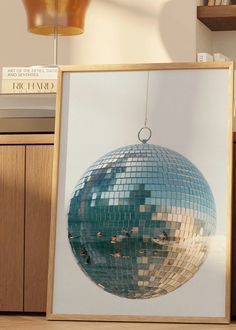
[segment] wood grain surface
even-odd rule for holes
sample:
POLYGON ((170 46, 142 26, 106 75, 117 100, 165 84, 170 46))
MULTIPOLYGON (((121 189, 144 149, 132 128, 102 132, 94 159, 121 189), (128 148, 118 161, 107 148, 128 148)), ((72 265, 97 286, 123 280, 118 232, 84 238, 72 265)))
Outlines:
POLYGON ((54 138, 54 134, 4 134, 0 135, 0 145, 13 145, 38 144, 53 144, 54 138))
POLYGON ((50 222, 51 196, 52 172, 53 145, 36 145, 34 146, 26 146, 26 188, 25 211, 25 265, 24 288, 24 311, 29 312, 46 312, 47 281, 48 261, 50 222))
POLYGON ((232 257, 231 276, 231 315, 236 316, 236 239, 235 241, 236 233, 236 211, 235 207, 236 203, 236 142, 234 142, 234 151, 233 156, 234 158, 233 163, 234 161, 233 174, 233 207, 232 226, 232 257))
POLYGON ((23 272, 24 228, 24 193, 25 157, 25 146, 0 146, 0 247, 0 311, 23 311, 23 272))
POLYGON ((197 9, 197 18, 209 28, 210 30, 215 31, 232 31, 236 30, 236 5, 224 5, 220 6, 198 6, 197 9))
POLYGON ((236 329, 236 324, 224 325, 218 325, 216 324, 210 325, 198 324, 200 325, 192 324, 154 324, 144 323, 146 324, 138 323, 128 323, 106 322, 76 322, 68 321, 70 322, 56 321, 46 321, 44 317, 16 316, 0 316, 0 329, 25 330, 45 330, 49 329, 54 330, 70 330, 74 329, 79 330, 145 330, 210 330, 219 330, 236 329))

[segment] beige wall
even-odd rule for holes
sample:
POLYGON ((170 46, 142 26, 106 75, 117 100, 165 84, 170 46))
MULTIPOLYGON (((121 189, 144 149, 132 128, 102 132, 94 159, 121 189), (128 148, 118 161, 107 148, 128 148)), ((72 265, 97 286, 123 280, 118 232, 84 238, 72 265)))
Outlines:
POLYGON ((148 0, 144 1, 134 0, 125 1, 113 0, 93 0, 88 11, 86 19, 86 28, 83 36, 69 37, 66 42, 66 47, 63 47, 64 41, 60 38, 60 62, 74 64, 81 63, 85 64, 90 63, 129 63, 152 62, 164 62, 195 61, 196 45, 196 4, 195 0, 148 0))
MULTIPOLYGON (((234 59, 236 58, 236 45, 235 40, 236 32, 212 32, 196 19, 196 5, 203 4, 205 0, 92 0, 87 13, 86 20, 85 32, 82 36, 59 37, 59 64, 124 63, 159 62, 174 62, 195 61, 197 52, 221 52, 234 59)), ((0 39, 1 43, 0 54, 0 66, 18 66, 48 64, 53 64, 53 38, 35 35, 27 32, 26 15, 21 0, 0 0, 0 39)))
POLYGON ((231 59, 235 61, 236 61, 236 32, 234 31, 229 31, 225 32, 212 32, 213 48, 213 52, 218 53, 222 53, 229 57, 231 59))
POLYGON ((53 41, 51 37, 36 36, 27 32, 26 19, 26 15, 21 0, 0 0, 0 44, 1 42, 0 51, 0 66, 19 66, 49 63, 53 61, 53 41))
MULTIPOLYGON (((59 37, 59 63, 64 64, 118 63, 195 61, 196 48, 196 0, 92 0, 87 14, 85 32, 82 36, 59 37)), ((0 0, 0 38, 1 42, 0 61, 0 66, 21 66, 53 63, 53 38, 34 35, 27 32, 26 15, 21 0, 0 0)))
MULTIPOLYGON (((212 54, 213 50, 213 45, 212 34, 210 30, 203 24, 198 20, 196 18, 196 53, 206 52, 212 54)), ((202 0, 196 0, 196 5, 202 5, 206 4, 206 1, 202 0)))

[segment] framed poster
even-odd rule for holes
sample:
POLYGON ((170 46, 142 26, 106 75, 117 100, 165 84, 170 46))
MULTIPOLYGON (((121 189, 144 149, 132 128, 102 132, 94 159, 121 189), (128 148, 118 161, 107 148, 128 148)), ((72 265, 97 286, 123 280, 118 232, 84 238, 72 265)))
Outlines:
POLYGON ((56 122, 51 237, 47 319, 115 321, 225 323, 229 322, 230 304, 230 258, 232 139, 233 63, 212 64, 157 64, 83 67, 60 67, 56 122))

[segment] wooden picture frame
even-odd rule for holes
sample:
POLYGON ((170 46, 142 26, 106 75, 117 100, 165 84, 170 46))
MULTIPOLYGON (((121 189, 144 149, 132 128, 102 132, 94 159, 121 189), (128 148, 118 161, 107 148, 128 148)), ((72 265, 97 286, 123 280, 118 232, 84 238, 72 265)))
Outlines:
POLYGON ((47 320, 77 320, 145 322, 226 323, 230 321, 230 260, 231 228, 233 83, 233 62, 218 63, 201 63, 82 66, 63 66, 59 68, 53 177, 47 320))

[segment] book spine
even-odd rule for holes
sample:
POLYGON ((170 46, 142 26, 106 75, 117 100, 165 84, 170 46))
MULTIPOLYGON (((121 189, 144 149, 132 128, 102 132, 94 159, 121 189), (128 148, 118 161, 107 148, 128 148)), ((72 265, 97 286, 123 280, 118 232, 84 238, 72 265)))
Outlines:
POLYGON ((58 69, 53 67, 49 68, 39 67, 3 67, 2 70, 2 79, 12 79, 17 80, 15 79, 24 80, 22 79, 28 80, 33 79, 31 80, 44 79, 53 79, 53 80, 57 79, 57 75, 58 69))
POLYGON ((198 53, 197 56, 197 62, 213 62, 213 56, 207 53, 198 53))
POLYGON ((214 6, 215 4, 215 0, 208 0, 208 6, 214 6))
POLYGON ((23 80, 15 79, 3 79, 2 81, 1 92, 4 93, 12 93, 16 94, 25 93, 55 93, 57 90, 57 80, 47 79, 44 80, 40 79, 36 80, 28 79, 30 80, 21 79, 23 80))
POLYGON ((215 0, 215 6, 218 6, 222 4, 222 0, 215 0))
POLYGON ((230 59, 226 56, 220 53, 214 53, 213 55, 214 61, 219 62, 229 61, 230 59))
POLYGON ((231 1, 229 0, 221 0, 221 5, 230 5, 231 1))

